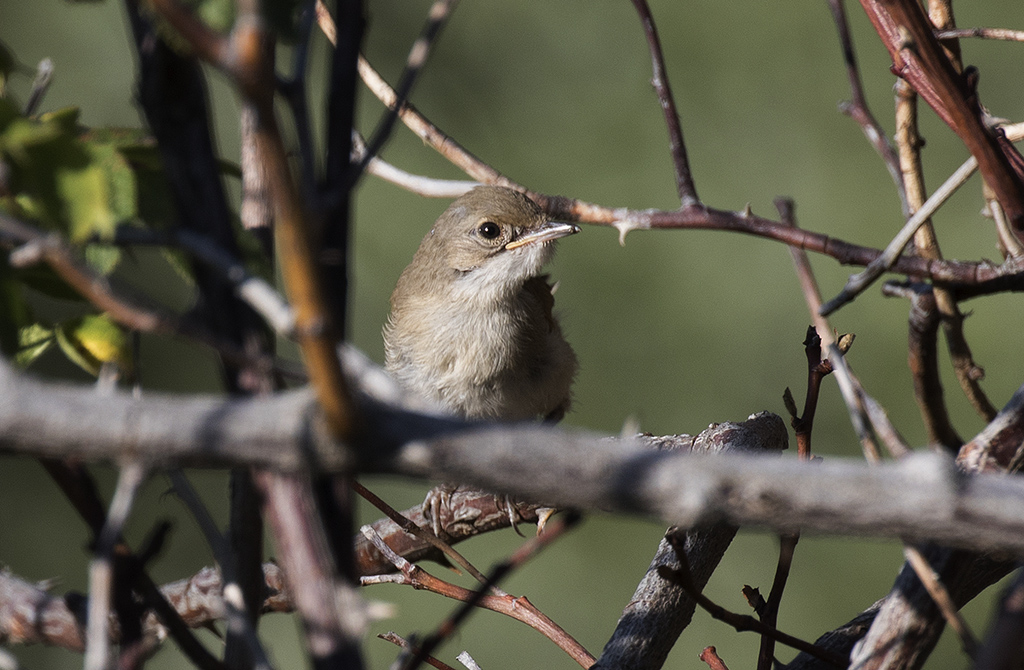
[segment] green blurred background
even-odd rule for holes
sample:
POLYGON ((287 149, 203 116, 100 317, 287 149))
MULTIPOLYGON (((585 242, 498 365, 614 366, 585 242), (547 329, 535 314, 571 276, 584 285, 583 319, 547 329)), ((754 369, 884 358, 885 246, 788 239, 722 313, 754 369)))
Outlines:
MULTIPOLYGON (((805 375, 802 341, 809 320, 786 248, 778 244, 720 232, 632 232, 623 248, 612 229, 590 227, 564 242, 552 267, 564 329, 582 361, 569 425, 616 433, 628 419, 656 434, 695 433, 713 422, 736 421, 763 409, 785 414, 781 399, 786 385, 803 398, 805 375)), ((544 3, 461 2, 411 99, 430 119, 504 174, 541 192, 569 195, 613 206, 677 208, 663 117, 651 88, 647 46, 630 2, 564 0, 544 3)), ((856 125, 836 111, 849 90, 826 3, 653 2, 699 193, 708 205, 774 216, 773 197, 793 197, 802 227, 879 248, 900 225, 899 207, 889 176, 856 125)), ((0 0, 0 38, 32 68, 43 56, 54 59, 57 74, 42 108, 79 105, 85 125, 139 125, 133 94, 133 57, 120 3, 0 0)), ((633 519, 597 515, 515 575, 505 588, 530 599, 597 655, 655 550, 663 526, 633 519)), ((445 206, 367 177, 356 195, 351 339, 379 362, 390 291, 426 229, 445 206)), ((0 562, 28 580, 60 578, 56 591, 87 588, 87 533, 35 462, 6 458, 0 464, 0 562)), ((897 543, 806 537, 800 543, 779 621, 785 631, 810 639, 840 624, 886 593, 903 560, 897 543)), ((835 316, 834 327, 858 334, 849 359, 870 393, 884 404, 909 443, 921 446, 924 437, 906 366, 906 303, 880 297, 876 287, 835 316)), ((1022 382, 1024 310, 1015 296, 997 296, 963 305, 973 312, 966 327, 977 361, 987 369, 985 389, 999 407, 1022 382)), ((574 663, 535 632, 493 613, 479 612, 438 656, 450 663, 465 648, 486 668, 517 666, 572 668, 574 663)), ((148 485, 128 531, 136 543, 159 517, 176 519, 169 547, 152 568, 158 582, 181 578, 212 561, 197 530, 159 477, 148 485)), ((430 2, 369 0, 365 53, 394 83, 430 2)), ((771 587, 777 541, 767 532, 742 531, 706 591, 730 609, 744 611, 741 586, 771 587)), ((964 41, 965 62, 980 67, 982 101, 999 117, 1024 119, 1019 80, 1024 54, 1019 44, 964 41)), ((149 389, 216 390, 218 379, 209 354, 186 343, 143 339, 143 373, 149 389)), ((991 224, 980 216, 980 183, 976 176, 935 219, 947 258, 998 258, 991 224)), ((758 642, 698 613, 669 659, 670 668, 695 667, 700 649, 712 643, 731 667, 752 667, 758 642)), ((373 631, 428 632, 454 605, 437 596, 392 585, 365 590, 366 598, 396 603, 398 617, 374 624, 373 631)), ((887 56, 856 5, 849 8, 869 102, 891 133, 892 95, 887 56)), ((815 425, 815 451, 827 458, 861 453, 835 386, 826 382, 815 425)), ((187 307, 190 295, 157 256, 138 252, 120 274, 179 310, 187 307)), ((928 183, 933 188, 968 156, 949 131, 926 109, 922 115, 928 183)), ((387 159, 412 172, 455 178, 461 175, 401 126, 384 152, 387 159)), ((225 158, 238 160, 237 103, 220 74, 210 72, 218 141, 225 158)), ((1024 28, 1024 4, 1000 0, 957 6, 959 25, 1024 28)), ((295 618, 275 614, 260 624, 278 667, 302 667, 295 618)), ((461 547, 479 566, 486 568, 522 542, 510 530, 461 547)), ((33 646, 13 650, 27 668, 79 667, 80 655, 33 646)), ((427 485, 379 478, 366 482, 398 508, 419 503, 427 485)), ((944 373, 951 414, 965 438, 983 426, 964 401, 946 366, 944 373)), ((194 477, 215 513, 225 518, 225 478, 221 472, 195 472, 194 477)), ((811 259, 826 298, 839 290, 851 270, 817 256, 811 259)), ((928 667, 961 668, 966 662, 947 633, 928 667)), ((321 107, 325 40, 319 38, 310 79, 312 105, 321 107)), ((969 622, 983 632, 992 607, 992 590, 966 609, 969 622)), ((370 667, 386 668, 395 649, 371 637, 365 646, 370 667)), ((369 132, 382 109, 363 89, 358 123, 369 132)), ((54 355, 42 363, 44 373, 86 380, 54 355)), ((182 668, 183 660, 169 644, 149 667, 182 668)), ((13 89, 24 100, 30 77, 20 77, 13 89)), ((109 491, 113 470, 96 468, 109 491)), ((40 300, 41 312, 64 309, 40 300)))

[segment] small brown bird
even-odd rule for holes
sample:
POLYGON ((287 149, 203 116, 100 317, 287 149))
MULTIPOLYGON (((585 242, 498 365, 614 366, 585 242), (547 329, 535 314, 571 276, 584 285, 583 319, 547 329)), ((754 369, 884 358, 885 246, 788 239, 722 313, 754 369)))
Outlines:
POLYGON ((554 300, 546 275, 540 274, 542 266, 552 258, 555 240, 580 231, 577 225, 549 221, 541 209, 525 195, 507 188, 481 185, 453 202, 424 238, 410 265, 404 270, 391 297, 391 313, 384 331, 387 369, 399 383, 462 417, 509 420, 540 418, 557 422, 570 405, 570 389, 577 367, 576 357, 552 312, 554 300))
MULTIPOLYGON (((400 384, 464 418, 508 420, 542 419, 557 423, 569 408, 577 361, 552 312, 554 300, 547 276, 539 273, 554 253, 554 240, 581 231, 577 225, 549 221, 541 209, 525 195, 507 188, 481 185, 453 202, 423 239, 410 265, 404 270, 391 297, 391 313, 384 331, 386 368, 400 384)), ((431 520, 435 534, 441 535, 440 513, 457 487, 449 484, 431 490, 424 503, 425 515, 431 520)), ((517 516, 513 500, 498 498, 515 528, 517 516)), ((555 509, 538 508, 538 533, 555 509)))

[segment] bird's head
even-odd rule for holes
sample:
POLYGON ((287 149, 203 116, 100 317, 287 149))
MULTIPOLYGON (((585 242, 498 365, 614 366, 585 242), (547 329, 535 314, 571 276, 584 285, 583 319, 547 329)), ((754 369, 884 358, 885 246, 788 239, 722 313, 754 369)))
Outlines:
POLYGON ((515 288, 531 277, 536 276, 554 253, 553 241, 581 230, 574 224, 550 221, 540 208, 522 193, 504 187, 480 186, 454 201, 440 217, 423 241, 414 262, 437 263, 436 269, 450 274, 455 282, 470 283, 485 292, 515 288))

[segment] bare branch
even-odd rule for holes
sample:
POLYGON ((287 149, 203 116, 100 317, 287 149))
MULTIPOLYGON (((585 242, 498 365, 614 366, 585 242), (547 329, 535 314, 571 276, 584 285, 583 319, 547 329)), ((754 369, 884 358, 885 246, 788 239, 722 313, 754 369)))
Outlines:
POLYGON ((972 661, 976 659, 979 646, 977 641, 966 622, 958 611, 953 601, 941 580, 918 548, 907 545, 904 549, 904 556, 942 614, 946 621, 959 637, 964 651, 972 661))
POLYGON ((700 205, 700 201, 697 195, 690 168, 681 126, 673 95, 669 84, 663 55, 659 38, 650 9, 646 0, 632 0, 641 20, 651 55, 653 74, 652 83, 658 96, 665 118, 670 140, 670 148, 675 170, 677 192, 683 208, 700 205))
POLYGON ((941 40, 952 38, 979 38, 996 40, 1015 41, 1021 42, 1024 41, 1024 31, 1007 29, 995 28, 976 27, 974 28, 939 30, 935 33, 937 38, 941 40))
POLYGON ((911 212, 899 165, 899 159, 883 128, 871 112, 864 92, 847 19, 844 0, 827 0, 839 35, 844 61, 851 90, 851 101, 840 104, 840 110, 855 120, 860 125, 865 136, 881 157, 895 184, 904 218, 909 218, 911 212))
POLYGON ((909 83, 957 134, 978 162, 985 180, 995 191, 1014 229, 1019 233, 1024 225, 1024 184, 1020 181, 1021 157, 1012 146, 990 133, 984 123, 976 92, 966 79, 960 76, 936 39, 931 25, 918 0, 860 0, 893 60, 894 72, 909 83))
POLYGON ((435 0, 428 12, 428 19, 407 57, 405 68, 400 78, 397 93, 397 104, 390 107, 371 137, 363 156, 356 167, 357 173, 364 169, 370 161, 378 155, 389 137, 397 120, 399 107, 408 99, 417 78, 425 65, 430 53, 431 48, 459 0, 435 0))
MULTIPOLYGON (((650 565, 620 617, 615 630, 605 646, 595 668, 629 668, 633 670, 656 670, 661 668, 682 631, 690 624, 697 604, 682 588, 658 575, 659 569, 678 570, 680 565, 670 541, 663 538, 650 565)), ((741 423, 716 423, 695 437, 677 435, 670 438, 639 438, 660 450, 671 450, 694 453, 778 453, 788 447, 785 426, 778 416, 768 413, 760 413, 741 423)), ((733 524, 718 522, 687 530, 670 528, 666 533, 684 536, 684 548, 694 581, 700 589, 706 585, 738 530, 733 524)))
MULTIPOLYGON (((692 207, 674 211, 612 208, 571 198, 536 193, 511 180, 472 154, 431 123, 410 105, 405 104, 398 116, 421 139, 473 178, 484 183, 506 186, 526 193, 554 219, 616 227, 622 239, 631 230, 664 229, 709 229, 743 233, 785 243, 790 246, 831 256, 843 264, 866 266, 880 256, 880 251, 789 226, 745 212, 732 212, 706 207, 692 207)), ((1024 286, 1024 261, 1009 259, 1000 267, 985 262, 931 261, 923 258, 901 256, 890 267, 893 272, 942 283, 977 285, 982 293, 1024 286)), ((396 94, 364 58, 359 61, 360 74, 368 87, 385 105, 395 105, 396 94)))
MULTIPOLYGON (((590 434, 542 426, 473 423, 403 411, 363 399, 368 439, 349 442, 359 459, 355 464, 319 426, 308 391, 291 392, 264 399, 184 398, 151 394, 139 400, 123 393, 100 399, 84 388, 36 382, 0 365, 0 451, 112 461, 129 452, 153 468, 169 464, 217 467, 246 463, 289 470, 303 469, 311 456, 324 471, 388 472, 438 481, 457 481, 499 493, 510 493, 560 509, 602 509, 656 516, 670 524, 689 527, 710 519, 726 518, 735 524, 768 526, 780 531, 794 530, 904 538, 914 542, 930 540, 983 550, 1023 551, 1024 482, 995 476, 959 476, 949 460, 935 454, 920 454, 896 464, 867 469, 863 464, 836 460, 814 465, 776 459, 723 455, 712 457, 655 452, 632 440, 607 440, 590 434), (577 485, 564 487, 567 476, 577 485)), ((1005 410, 1005 425, 1020 426, 1024 387, 1005 410)))

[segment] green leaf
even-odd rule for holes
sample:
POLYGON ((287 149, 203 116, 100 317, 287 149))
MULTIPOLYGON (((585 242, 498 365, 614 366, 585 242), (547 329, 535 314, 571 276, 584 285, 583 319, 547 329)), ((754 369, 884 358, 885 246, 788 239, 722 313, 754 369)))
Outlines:
POLYGON ((123 369, 128 369, 130 358, 128 354, 128 338, 124 331, 106 315, 88 315, 62 324, 55 330, 56 340, 62 350, 69 359, 84 370, 94 375, 98 375, 102 363, 115 362, 123 369))
POLYGON ((102 275, 108 275, 112 273, 122 258, 122 250, 116 246, 99 244, 90 244, 86 246, 84 251, 85 259, 89 266, 102 275))
POLYGON ((60 166, 55 170, 54 177, 57 195, 63 202, 69 226, 69 235, 72 241, 82 241, 95 235, 105 239, 112 236, 119 217, 115 205, 125 206, 124 198, 116 199, 114 194, 118 191, 104 162, 115 151, 110 147, 87 145, 84 149, 86 161, 82 166, 60 166))
POLYGON ((37 359, 55 343, 55 330, 39 324, 33 324, 19 329, 19 347, 15 357, 16 364, 26 368, 37 359))

